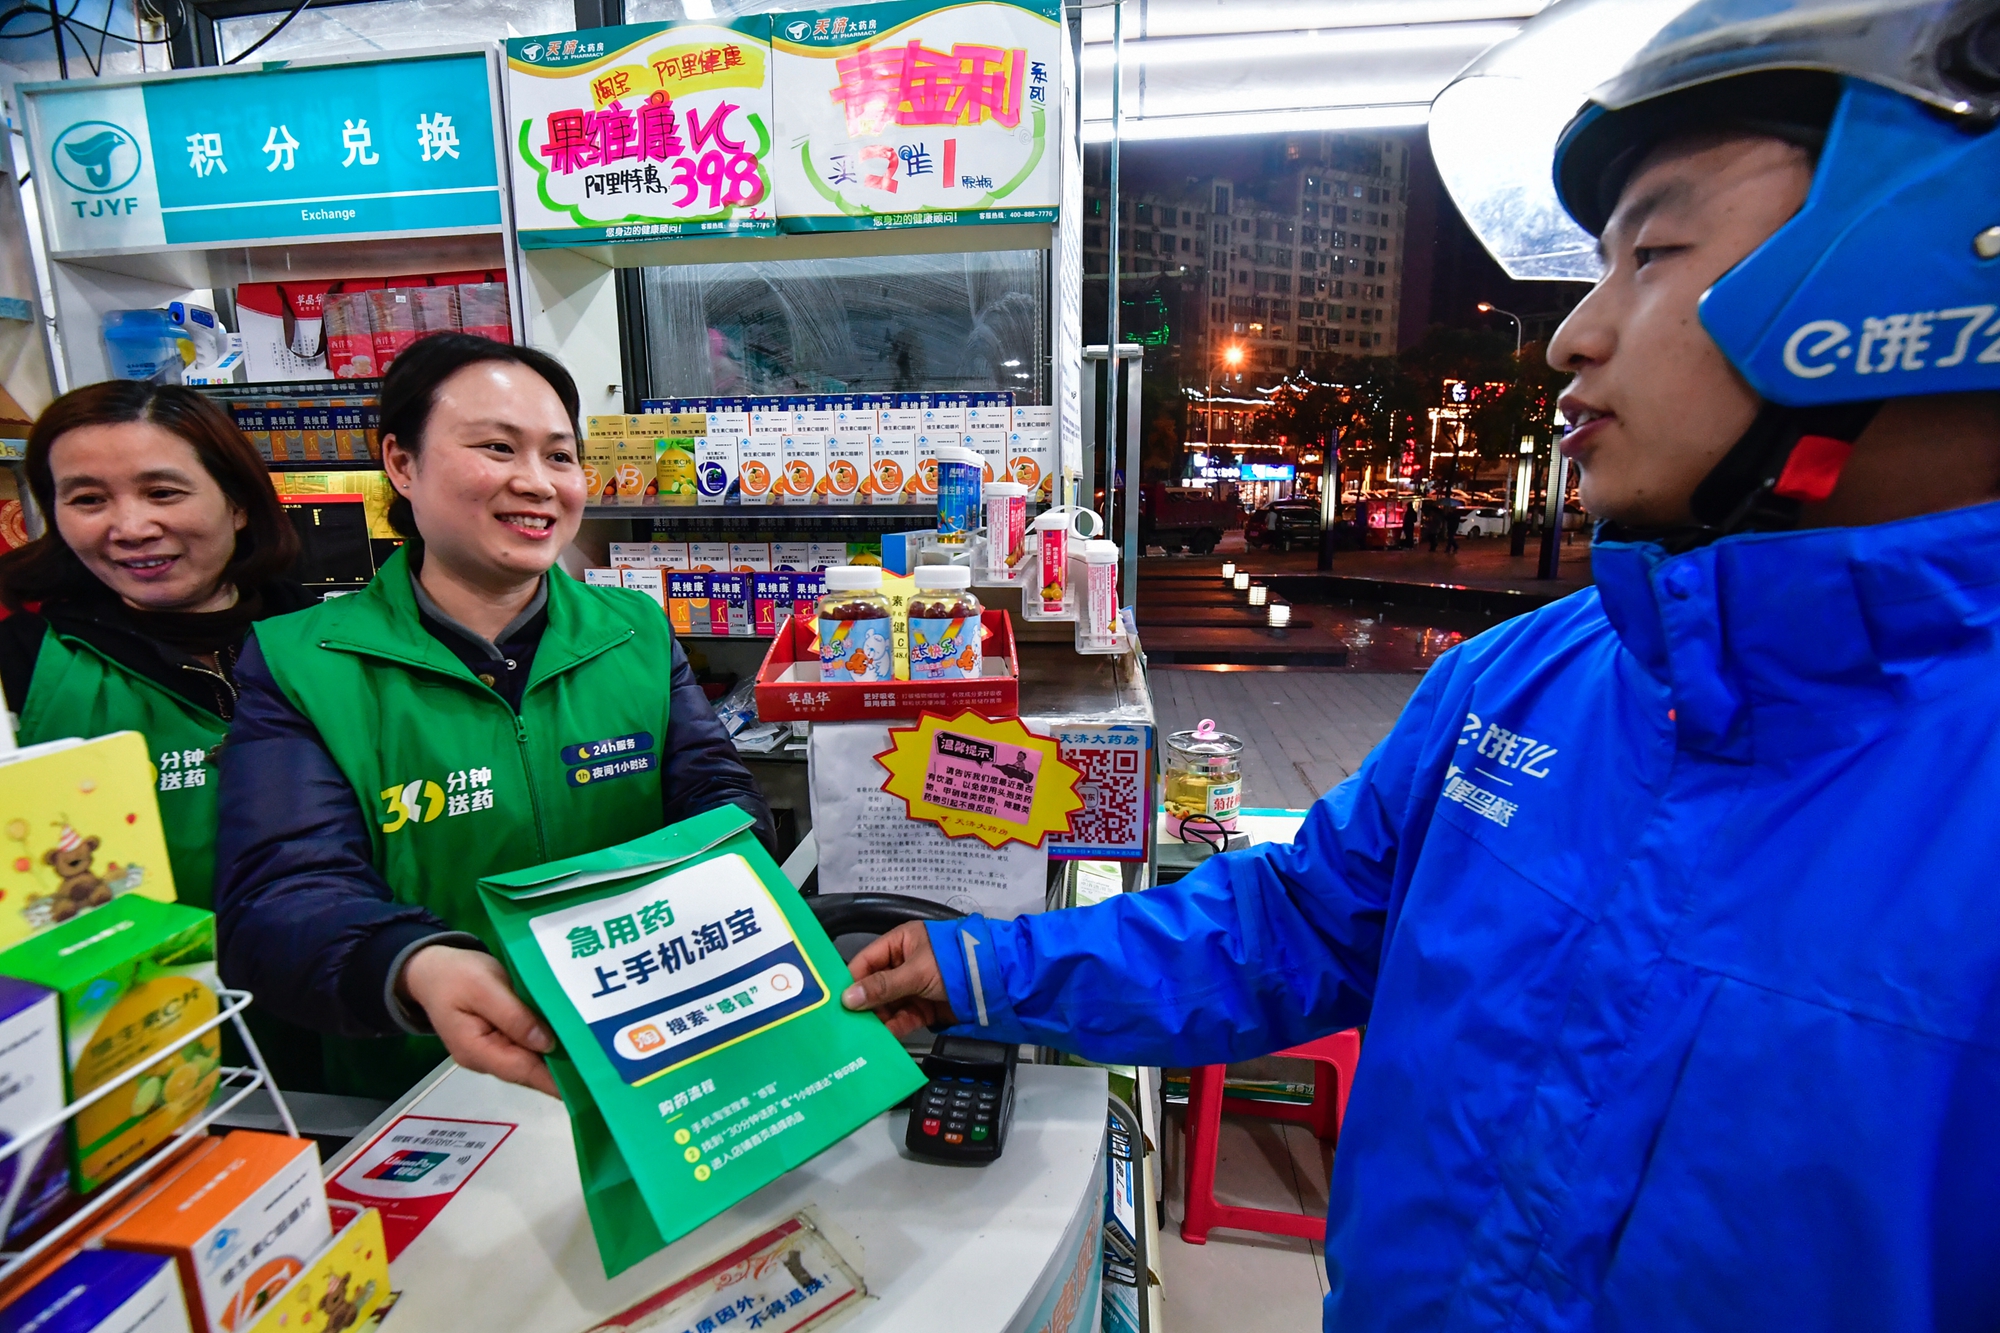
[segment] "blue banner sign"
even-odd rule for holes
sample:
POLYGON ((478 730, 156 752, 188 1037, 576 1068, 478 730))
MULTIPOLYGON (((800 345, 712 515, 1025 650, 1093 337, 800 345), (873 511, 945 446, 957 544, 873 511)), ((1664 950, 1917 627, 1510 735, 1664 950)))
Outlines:
POLYGON ((119 252, 178 246, 330 239, 497 228, 503 222, 490 56, 471 53, 300 66, 273 63, 241 72, 25 85, 23 98, 51 251, 58 254, 119 252))

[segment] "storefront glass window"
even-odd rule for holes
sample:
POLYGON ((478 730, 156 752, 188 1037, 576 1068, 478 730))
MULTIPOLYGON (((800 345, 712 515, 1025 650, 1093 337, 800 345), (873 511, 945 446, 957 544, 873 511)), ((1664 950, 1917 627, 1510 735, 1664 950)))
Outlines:
POLYGON ((656 267, 644 270, 646 340, 655 396, 1013 390, 1020 404, 1048 403, 1047 253, 1038 251, 1003 252, 656 267))
MULTIPOLYGON (((284 29, 257 50, 253 59, 346 55, 463 44, 468 41, 568 31, 576 28, 573 0, 374 0, 370 2, 305 8, 284 29)), ((217 42, 225 62, 256 43, 285 13, 283 6, 274 12, 216 20, 217 42)))

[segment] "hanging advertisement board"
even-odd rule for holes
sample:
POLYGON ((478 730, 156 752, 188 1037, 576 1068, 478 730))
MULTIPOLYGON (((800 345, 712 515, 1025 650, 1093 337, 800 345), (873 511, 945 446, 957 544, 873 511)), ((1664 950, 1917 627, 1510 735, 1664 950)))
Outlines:
POLYGON ((371 61, 264 67, 211 74, 30 84, 22 87, 37 186, 41 192, 50 251, 60 257, 250 242, 348 240, 418 232, 432 235, 499 228, 503 221, 495 130, 493 75, 487 53, 471 52, 371 61))
POLYGON ((934 225, 1052 221, 1058 207, 1060 12, 1053 0, 980 0, 967 4, 898 1, 771 15, 775 75, 773 176, 782 231, 812 232, 934 225))
POLYGON ((687 236, 765 236, 776 232, 770 175, 772 72, 768 15, 738 20, 628 25, 507 41, 508 149, 513 155, 513 194, 520 245, 528 249, 687 236))

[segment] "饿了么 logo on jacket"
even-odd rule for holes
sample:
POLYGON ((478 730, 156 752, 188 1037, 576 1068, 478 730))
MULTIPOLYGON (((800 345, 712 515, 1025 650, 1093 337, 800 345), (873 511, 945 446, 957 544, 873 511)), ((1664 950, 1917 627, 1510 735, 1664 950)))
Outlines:
POLYGON ((1791 332, 1781 354, 1786 370, 1795 377, 1811 380, 1823 378, 1846 364, 1854 373, 1867 375, 1957 367, 1971 357, 1974 363, 2000 365, 2000 321, 1994 320, 1996 304, 1979 304, 1944 310, 1897 313, 1863 318, 1858 341, 1849 325, 1833 318, 1811 320, 1791 332), (1974 353, 1975 340, 1984 338, 1984 345, 1974 353))
MULTIPOLYGON (((1457 745, 1475 745, 1475 758, 1468 761, 1471 773, 1502 787, 1513 788, 1517 781, 1506 772, 1539 779, 1549 776, 1547 761, 1558 753, 1557 748, 1495 723, 1487 725, 1476 713, 1468 712, 1457 745)), ((1456 760, 1447 769, 1442 796, 1505 828, 1519 809, 1519 803, 1511 797, 1474 782, 1456 760)))

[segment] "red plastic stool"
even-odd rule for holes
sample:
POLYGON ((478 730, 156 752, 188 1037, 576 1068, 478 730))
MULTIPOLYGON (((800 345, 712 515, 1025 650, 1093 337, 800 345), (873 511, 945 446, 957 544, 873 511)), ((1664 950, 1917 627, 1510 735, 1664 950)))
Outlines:
POLYGON ((1189 1244, 1205 1244, 1211 1227, 1227 1227, 1325 1241, 1326 1219, 1278 1211, 1220 1204, 1214 1196, 1214 1179, 1219 1150, 1220 1119, 1223 1111, 1307 1124, 1321 1141, 1337 1142, 1361 1047, 1359 1030, 1349 1030, 1272 1054, 1316 1062, 1313 1103, 1301 1106, 1254 1101, 1225 1095, 1226 1065, 1199 1067, 1190 1072, 1188 1108, 1186 1118, 1185 1215, 1180 1235, 1189 1244))

